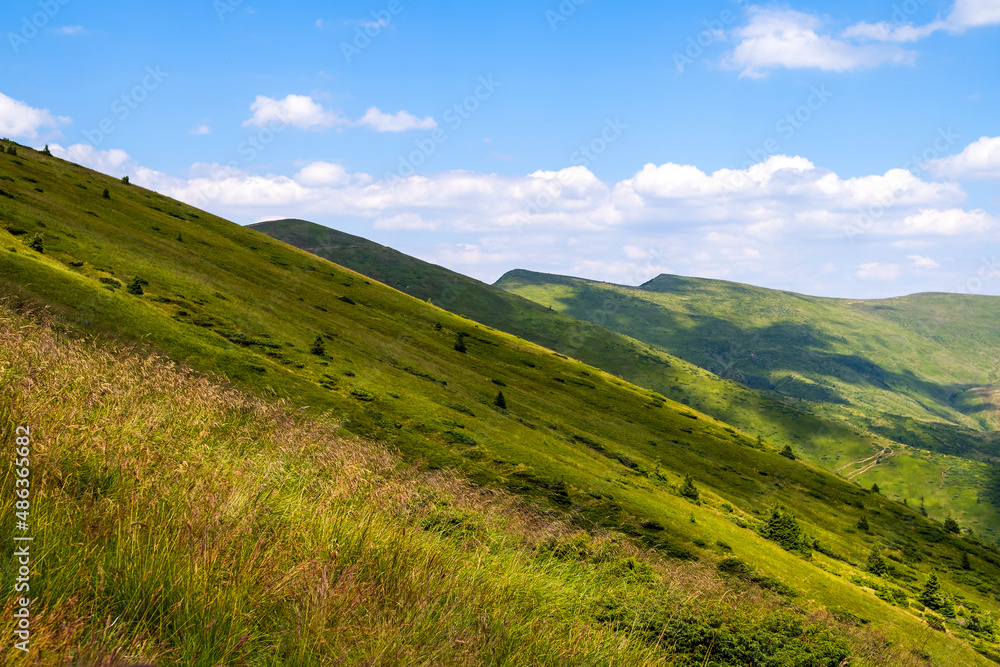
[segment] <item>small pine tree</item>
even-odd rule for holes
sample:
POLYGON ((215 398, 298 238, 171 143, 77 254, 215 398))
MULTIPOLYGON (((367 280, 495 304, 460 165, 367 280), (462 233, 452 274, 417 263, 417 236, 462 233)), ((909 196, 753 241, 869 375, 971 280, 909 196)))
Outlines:
POLYGON ((858 529, 866 532, 870 530, 870 525, 868 521, 866 516, 862 515, 859 519, 856 525, 858 529))
POLYGON ((15 146, 12 145, 8 147, 7 152, 9 155, 13 156, 17 156, 17 151, 15 146))
POLYGON ((786 444, 784 448, 781 453, 781 455, 792 460, 794 460, 797 458, 790 445, 786 444))
POLYGON ((109 189, 105 188, 102 193, 102 197, 106 199, 110 199, 110 194, 109 189))
POLYGON ((138 296, 144 294, 143 284, 147 282, 139 277, 135 277, 126 287, 126 291, 131 294, 138 296))
POLYGON ((876 494, 880 493, 880 488, 877 483, 873 483, 872 487, 871 488, 871 492, 876 494))
POLYGON ((685 479, 678 491, 681 496, 696 502, 700 499, 700 493, 695 485, 692 476, 689 474, 685 474, 685 479))
POLYGON ((51 155, 51 153, 48 145, 46 144, 41 152, 46 155, 51 155))
POLYGON ((936 574, 932 572, 924 587, 918 596, 918 601, 925 606, 933 610, 939 609, 941 605, 941 597, 940 582, 936 574))
POLYGON ((28 244, 29 248, 36 251, 40 253, 44 253, 44 241, 42 236, 36 233, 30 240, 28 244))
POLYGON ((919 510, 921 514, 922 515, 926 517, 928 514, 925 505, 925 501, 924 496, 921 496, 920 501, 920 505, 919 510))
POLYGON ((953 517, 949 515, 944 522, 944 528, 946 532, 953 533, 957 534, 960 533, 960 527, 957 521, 953 517))
POLYGON ((325 356, 325 344, 320 334, 317 334, 310 348, 310 353, 314 355, 321 356, 325 356))
POLYGON ((867 571, 878 576, 883 576, 888 573, 888 568, 882 556, 878 545, 872 546, 872 548, 867 560, 866 567, 867 571))
POLYGON ((970 571, 972 568, 970 560, 967 552, 963 552, 961 560, 961 568, 966 571, 970 571))
POLYGON ((130 184, 129 177, 130 176, 126 175, 122 177, 121 182, 123 184, 128 185, 130 184))
POLYGON ((494 405, 499 408, 505 410, 507 409, 507 403, 502 391, 499 391, 494 401, 494 405))
POLYGON ((179 232, 177 236, 177 240, 178 242, 182 242, 184 241, 181 233, 179 232))
POLYGON ((770 515, 762 527, 762 533, 764 537, 776 542, 789 551, 801 548, 801 527, 797 521, 795 515, 775 505, 771 510, 770 515))
POLYGON ((467 350, 466 346, 464 342, 465 334, 459 333, 456 337, 454 345, 454 350, 461 353, 465 353, 467 350))

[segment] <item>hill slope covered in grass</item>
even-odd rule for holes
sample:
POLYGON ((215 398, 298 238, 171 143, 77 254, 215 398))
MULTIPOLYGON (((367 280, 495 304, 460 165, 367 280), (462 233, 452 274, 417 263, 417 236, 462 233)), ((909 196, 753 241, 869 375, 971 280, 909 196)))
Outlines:
MULTIPOLYGON (((134 345, 227 379, 258 397, 281 398, 303 414, 340 420, 343 432, 378 441, 425 470, 450 469, 487 488, 503 488, 562 515, 578 529, 611 529, 662 557, 720 566, 738 578, 755 580, 787 594, 804 610, 831 610, 843 618, 869 622, 896 642, 925 642, 922 650, 939 664, 981 664, 970 647, 991 652, 992 628, 972 620, 997 607, 997 551, 944 530, 912 510, 780 452, 729 425, 560 354, 436 308, 337 265, 165 197, 21 147, 17 156, 0 155, 0 177, 6 197, 0 198, 0 286, 15 302, 47 305, 60 327, 134 345), (933 570, 958 601, 955 620, 946 620, 917 600, 933 570), (891 568, 872 576, 865 572, 873 543, 879 545, 891 568)), ((644 627, 646 614, 612 605, 607 618, 644 627)), ((203 419, 198 434, 204 456, 211 457, 212 420, 203 419)), ((66 433, 100 448, 105 435, 66 428, 66 433)), ((109 417, 106 425, 138 430, 142 420, 109 417)), ((83 492, 112 473, 83 471, 83 492)), ((338 465, 319 465, 318 475, 340 475, 338 465)), ((292 486, 291 490, 313 501, 314 488, 292 486)), ((279 477, 291 469, 272 462, 265 466, 279 477)), ((951 614, 942 597, 934 597, 934 608, 951 614)), ((244 442, 240 456, 253 455, 253 440, 244 442)), ((271 507, 291 511, 280 495, 271 507)), ((302 543, 318 549, 323 540, 304 538, 302 543)), ((441 518, 445 525, 461 525, 463 519, 441 518)), ((251 549, 241 538, 231 548, 251 549)))
MULTIPOLYGON (((601 292, 587 303, 586 314, 593 322, 575 319, 544 305, 358 237, 302 220, 280 220, 254 224, 249 227, 390 285, 421 300, 428 300, 456 313, 568 355, 671 398, 753 434, 760 434, 777 447, 790 446, 806 459, 847 476, 878 484, 886 495, 918 505, 922 496, 928 513, 942 521, 950 514, 993 541, 1000 533, 1000 513, 997 509, 993 469, 981 460, 990 456, 989 436, 975 431, 971 439, 981 456, 962 458, 955 449, 939 447, 929 454, 897 443, 898 431, 816 415, 814 405, 761 388, 753 389, 732 379, 721 378, 656 347, 597 325, 608 323, 621 304, 615 292, 601 303, 601 292)), ((972 391, 960 400, 989 403, 989 395, 972 391)), ((746 378, 715 365, 711 367, 745 382, 746 378)), ((982 418, 992 413, 986 410, 978 412, 982 418)), ((920 421, 922 431, 931 428, 920 421)))
MULTIPOLYGON (((192 667, 219 665, 561 665, 565 664, 692 665, 839 665, 844 663, 894 666, 924 664, 911 650, 890 647, 879 635, 820 612, 803 613, 731 575, 723 576, 706 566, 669 564, 616 533, 588 534, 506 494, 476 489, 452 474, 417 472, 379 445, 339 435, 333 421, 304 419, 283 407, 221 387, 159 358, 142 357, 113 346, 71 341, 0 303, 0 437, 9 442, 14 425, 30 425, 32 553, 36 554, 30 584, 32 623, 28 656, 5 646, 3 665, 117 664, 120 659, 192 667)), ((6 466, 0 486, 3 534, 14 532, 14 471, 6 466)), ((6 579, 15 569, 6 553, 2 571, 6 579)), ((8 598, 3 615, 11 619, 13 598, 8 598)))
MULTIPOLYGON (((890 490, 896 497, 913 501, 924 495, 930 512, 942 518, 949 512, 967 517, 968 523, 994 540, 1000 537, 997 509, 1000 505, 1000 473, 994 463, 1000 459, 1000 437, 994 429, 998 412, 995 385, 1000 374, 1000 297, 927 294, 873 301, 819 298, 720 281, 663 275, 637 288, 524 271, 511 271, 496 285, 569 315, 602 324, 728 378, 790 401, 794 405, 888 440, 876 465, 845 465, 861 458, 825 446, 808 452, 812 461, 890 490)), ((660 391, 677 400, 681 391, 660 391)))

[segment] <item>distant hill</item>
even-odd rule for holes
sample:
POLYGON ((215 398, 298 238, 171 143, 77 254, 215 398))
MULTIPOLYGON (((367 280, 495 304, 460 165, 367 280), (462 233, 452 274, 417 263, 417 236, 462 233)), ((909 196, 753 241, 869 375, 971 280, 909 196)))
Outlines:
MULTIPOLYGON (((712 623, 672 625, 679 603, 668 596, 640 605, 630 593, 581 582, 595 596, 576 627, 610 627, 640 641, 650 664, 663 664, 662 646, 715 644, 733 666, 763 657, 780 664, 786 646, 807 658, 829 640, 781 616, 795 607, 844 624, 867 624, 906 646, 915 663, 988 664, 982 654, 998 650, 984 612, 999 612, 1000 552, 969 535, 803 461, 772 442, 588 364, 408 296, 371 278, 182 203, 18 145, 0 156, 0 290, 7 302, 3 335, 2 431, 7 437, 24 414, 50 425, 41 432, 31 481, 39 511, 38 619, 51 619, 50 645, 72 646, 65 634, 85 623, 91 637, 170 638, 175 664, 321 664, 341 656, 306 659, 298 638, 323 636, 331 626, 364 636, 386 632, 402 638, 377 660, 446 655, 417 649, 420 633, 456 627, 447 655, 453 663, 517 664, 490 644, 463 655, 466 630, 512 627, 482 610, 517 607, 519 628, 548 627, 558 606, 538 606, 536 591, 563 590, 557 578, 522 586, 524 552, 514 534, 490 548, 490 523, 432 488, 457 474, 488 491, 502 488, 535 506, 526 516, 561 518, 582 537, 538 544, 552 555, 528 568, 539 575, 564 573, 567 558, 626 582, 661 582, 661 591, 688 576, 681 560, 723 571, 725 579, 699 607, 713 613, 712 623), (318 419, 361 450, 374 440, 426 476, 401 488, 396 514, 426 513, 405 526, 376 515, 356 492, 366 484, 377 497, 388 475, 375 463, 345 459, 308 433, 253 423, 264 411, 211 390, 219 409, 184 412, 184 430, 172 430, 171 412, 191 390, 186 382, 170 379, 146 390, 139 370, 118 373, 116 382, 91 383, 121 356, 107 341, 163 357, 147 366, 182 364, 195 386, 203 374, 294 412, 288 419, 318 419), (606 565, 583 531, 602 532, 673 565, 661 580, 633 558, 606 565), (96 352, 87 366, 52 342, 41 342, 29 353, 21 318, 41 308, 56 335, 96 352), (462 591, 479 581, 505 593, 468 600, 437 580, 454 555, 478 567, 463 572, 462 591), (771 592, 746 612, 758 625, 740 626, 729 601, 749 585, 771 592), (946 594, 932 599, 948 620, 918 602, 935 571, 946 594), (266 582, 254 579, 259 558, 288 570, 266 582), (274 629, 272 613, 299 624, 294 638, 274 629), (221 624, 211 627, 196 600, 212 605, 221 624), (883 567, 869 573, 873 545, 880 546, 883 567), (424 533, 449 532, 449 543, 423 537, 424 533), (142 428, 147 411, 163 428, 142 428), (170 549, 145 550, 170 535, 170 549), (272 558, 278 536, 288 555, 272 558), (210 658, 199 652, 206 644, 220 649, 210 658), (412 562, 411 538, 424 556, 412 562), (49 394, 31 394, 44 378, 49 394), (949 619, 953 593, 958 619, 949 619), (88 610, 77 617, 69 601, 88 610), (428 594, 407 598, 413 586, 428 594), (350 567, 327 567, 346 558, 350 567)), ((3 531, 14 532, 14 477, 9 466, 0 486, 3 531)), ((847 652, 861 663, 890 664, 856 641, 847 652)), ((683 366, 689 382, 729 387, 706 372, 683 366)), ((646 347, 670 369, 683 365, 646 347)), ((372 656, 347 653, 349 664, 362 664, 372 656)), ((561 655, 549 654, 538 664, 559 664, 561 655)), ((842 664, 844 653, 821 664, 842 664)), ((809 415, 790 409, 789 420, 809 415)))
MULTIPOLYGON (((495 285, 569 315, 596 322, 726 377, 814 412, 905 445, 924 462, 914 466, 890 456, 858 478, 893 488, 911 499, 925 494, 937 513, 974 511, 986 504, 996 508, 1000 497, 1000 476, 994 463, 1000 460, 1000 438, 996 432, 998 405, 996 389, 1000 368, 1000 297, 941 294, 921 294, 884 300, 857 300, 820 298, 722 281, 662 275, 638 287, 631 287, 519 270, 504 275, 495 285), (952 481, 965 491, 939 493, 952 481)), ((980 526, 996 539, 996 522, 983 520, 980 526)), ((822 464, 835 470, 843 461, 828 460, 822 464)))

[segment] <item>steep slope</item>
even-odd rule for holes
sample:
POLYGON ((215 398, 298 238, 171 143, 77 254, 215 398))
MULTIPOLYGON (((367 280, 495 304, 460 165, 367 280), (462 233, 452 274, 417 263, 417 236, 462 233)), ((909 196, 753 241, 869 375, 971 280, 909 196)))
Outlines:
MULTIPOLYGON (((990 388, 1000 372, 1000 334, 994 324, 1000 317, 1000 298, 931 294, 875 301, 818 298, 721 281, 661 276, 637 288, 523 271, 511 271, 496 285, 565 313, 602 324, 748 386, 786 398, 811 411, 908 446, 891 448, 894 454, 906 451, 932 463, 929 467, 904 458, 880 457, 886 465, 867 468, 860 478, 892 488, 898 497, 913 499, 925 494, 932 513, 962 512, 995 540, 999 525, 980 511, 986 503, 995 515, 998 477, 991 463, 1000 456, 1000 437, 991 428, 997 418, 990 388)), ((856 458, 847 456, 812 459, 834 470, 856 458)))
MULTIPOLYGON (((225 376, 243 388, 342 421, 345 430, 382 441, 429 468, 453 467, 481 484, 500 485, 564 513, 579 526, 607 525, 662 554, 713 563, 730 552, 796 589, 803 607, 822 606, 871 620, 893 637, 910 641, 938 617, 912 605, 932 568, 964 602, 963 613, 996 609, 995 582, 1000 579, 996 551, 945 531, 910 509, 789 457, 728 425, 582 363, 436 308, 325 260, 156 194, 19 146, 18 156, 0 155, 0 225, 7 230, 0 246, 0 286, 19 301, 44 304, 65 327, 133 342, 198 369, 225 376), (893 579, 872 580, 862 573, 874 542, 893 560, 893 579), (810 539, 789 541, 787 511, 810 539), (896 607, 875 598, 872 588, 895 591, 896 607), (960 568, 963 554, 971 555, 975 570, 960 568), (855 528, 863 517, 870 526, 864 533, 855 528)), ((949 624, 950 636, 929 631, 928 650, 942 659, 990 636, 949 624)))
MULTIPOLYGON (((952 447, 937 447, 931 461, 919 452, 916 459, 899 441, 920 445, 927 437, 938 438, 924 422, 915 424, 923 438, 914 431, 912 419, 899 418, 892 429, 868 421, 845 423, 811 413, 810 409, 822 413, 822 407, 716 376, 645 343, 594 324, 567 316, 548 307, 359 237, 301 220, 281 220, 255 224, 249 227, 381 281, 422 300, 428 300, 458 314, 563 353, 683 403, 752 434, 759 434, 778 447, 790 446, 807 459, 847 476, 879 484, 885 494, 917 504, 922 496, 927 510, 941 520, 953 513, 964 524, 993 538, 1000 527, 1000 513, 996 508, 992 470, 980 462, 989 455, 989 440, 977 431, 963 443, 975 448, 972 462, 953 455, 963 452, 952 447), (893 457, 878 456, 882 452, 893 452, 893 457)), ((600 294, 587 302, 586 316, 603 325, 621 306, 614 294, 599 304, 600 294)), ((988 415, 989 395, 972 389, 965 394, 966 412, 988 415)), ((712 368, 747 383, 747 376, 715 363, 712 368)), ((942 436, 953 439, 956 426, 948 424, 942 436)), ((768 290, 758 290, 750 295, 767 300, 768 290)), ((640 324, 634 334, 650 337, 640 324)), ((660 336, 685 334, 666 331, 666 324, 660 336)), ((655 311, 640 321, 648 322, 657 316, 655 311)))
MULTIPOLYGON (((24 536, 13 520, 18 513, 28 514, 31 558, 29 633, 14 640, 28 655, 7 645, 0 655, 2 665, 122 665, 116 657, 158 666, 209 667, 216 665, 526 665, 606 664, 687 666, 767 664, 843 665, 843 660, 887 667, 919 667, 925 660, 829 614, 807 615, 705 566, 676 565, 636 548, 619 534, 588 535, 505 494, 475 489, 453 475, 415 471, 376 443, 340 437, 332 423, 300 418, 280 406, 249 398, 166 364, 113 346, 69 341, 48 326, 12 312, 0 298, 0 439, 7 443, 17 431, 31 468, 29 511, 15 507, 15 471, 0 469, 0 530, 24 536)), ((0 559, 0 577, 17 577, 18 560, 0 559)), ((8 618, 21 606, 12 597, 3 612, 8 618)))

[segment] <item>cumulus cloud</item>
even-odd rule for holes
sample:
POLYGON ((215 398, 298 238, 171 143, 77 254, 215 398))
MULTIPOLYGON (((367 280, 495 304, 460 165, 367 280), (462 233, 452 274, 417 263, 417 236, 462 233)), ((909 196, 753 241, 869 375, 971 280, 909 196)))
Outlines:
POLYGON ((89 144, 74 144, 66 148, 57 143, 50 144, 50 152, 55 156, 109 175, 124 175, 123 170, 137 167, 125 150, 120 149, 100 150, 89 144))
POLYGON ((384 113, 376 107, 370 107, 356 124, 366 126, 378 132, 403 132, 415 129, 436 129, 439 125, 432 117, 418 118, 406 111, 400 111, 395 114, 384 113))
POLYGON ((252 115, 242 126, 263 127, 273 123, 281 126, 290 125, 300 129, 317 131, 334 127, 360 126, 367 127, 377 132, 401 132, 420 129, 434 129, 439 126, 432 116, 420 118, 404 110, 389 114, 373 106, 357 121, 353 122, 339 111, 327 110, 309 96, 290 94, 281 100, 258 95, 250 107, 252 115))
POLYGON ((752 5, 748 10, 749 24, 734 31, 733 37, 738 43, 722 62, 726 67, 741 70, 741 76, 756 78, 764 76, 766 71, 777 67, 790 68, 815 68, 825 71, 840 72, 873 67, 884 64, 914 64, 915 53, 892 44, 860 44, 820 32, 823 22, 819 17, 788 9, 766 9, 752 5))
POLYGON ((940 263, 930 258, 917 255, 909 255, 906 257, 912 261, 912 266, 919 268, 924 268, 935 269, 940 267, 940 263))
POLYGON ((930 161, 925 165, 935 176, 960 180, 967 179, 993 179, 1000 178, 1000 137, 984 137, 969 145, 959 154, 930 161))
POLYGON ((254 114, 242 125, 263 127, 273 123, 290 125, 305 130, 319 130, 341 125, 348 125, 349 121, 337 112, 326 110, 309 96, 290 94, 280 101, 259 94, 249 108, 254 114))
POLYGON ((47 134, 51 136, 60 136, 59 127, 67 125, 73 121, 69 117, 55 116, 47 109, 37 109, 0 92, 0 135, 17 138, 36 139, 42 134, 47 134))
POLYGON ((57 34, 67 36, 73 36, 86 34, 86 31, 84 27, 79 25, 73 26, 63 26, 52 29, 57 34))
POLYGON ((194 135, 207 135, 211 133, 211 128, 207 123, 203 123, 196 126, 196 127, 189 131, 189 134, 194 135))
POLYGON ((1000 0, 956 0, 945 19, 938 18, 924 25, 916 25, 906 20, 910 15, 900 7, 894 4, 891 20, 876 23, 860 22, 843 31, 843 37, 865 40, 901 43, 921 40, 939 31, 946 31, 953 34, 959 34, 971 28, 1000 24, 1000 0))
POLYGON ((907 216, 901 220, 892 223, 891 229, 898 235, 913 236, 926 235, 953 236, 965 234, 975 234, 988 231, 995 227, 995 221, 993 217, 981 209, 967 211, 960 209, 950 209, 944 210, 930 209, 920 211, 916 214, 907 216))
POLYGON ((722 63, 729 68, 741 70, 741 76, 760 78, 770 69, 779 68, 799 69, 808 68, 839 72, 875 67, 883 64, 913 65, 917 52, 903 48, 900 44, 916 42, 940 31, 959 34, 971 28, 1000 24, 1000 0, 956 0, 945 17, 920 25, 908 20, 913 12, 905 10, 906 6, 893 5, 890 20, 873 23, 862 21, 850 26, 838 34, 824 29, 824 20, 817 16, 788 9, 763 8, 755 5, 748 8, 748 24, 732 32, 731 36, 737 43, 734 49, 725 56, 722 63))
POLYGON ((636 285, 664 272, 733 279, 800 291, 841 293, 847 284, 883 297, 896 279, 950 275, 926 254, 944 252, 956 257, 995 239, 998 221, 984 210, 964 210, 965 194, 957 183, 927 181, 904 169, 846 179, 799 156, 776 156, 746 169, 723 169, 707 173, 690 164, 649 164, 621 182, 606 183, 582 166, 517 175, 456 171, 379 179, 333 162, 319 161, 302 165, 293 176, 252 173, 230 165, 196 164, 182 178, 143 168, 122 151, 100 151, 88 145, 52 146, 53 153, 116 176, 128 173, 134 182, 236 221, 294 217, 332 224, 346 220, 350 231, 407 232, 407 238, 450 239, 418 254, 427 260, 471 268, 464 271, 485 280, 494 279, 514 265, 636 285), (879 212, 861 233, 861 246, 852 243, 844 230, 857 222, 860 210, 879 212), (851 256, 861 247, 868 253, 882 252, 905 260, 860 263, 851 256))
POLYGON ((861 264, 857 269, 856 276, 864 280, 887 281, 896 280, 901 275, 900 267, 895 264, 883 264, 876 262, 861 264))

